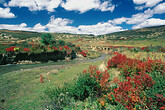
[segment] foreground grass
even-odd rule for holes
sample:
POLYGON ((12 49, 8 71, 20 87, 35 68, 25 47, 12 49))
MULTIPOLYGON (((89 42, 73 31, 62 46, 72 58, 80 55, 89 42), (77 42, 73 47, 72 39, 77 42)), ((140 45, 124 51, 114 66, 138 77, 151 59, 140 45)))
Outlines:
POLYGON ((90 66, 88 65, 96 65, 96 66, 100 65, 103 61, 99 61, 97 62, 73 64, 69 65, 71 66, 65 67, 61 66, 58 70, 57 72, 51 73, 52 67, 51 69, 39 68, 26 71, 12 72, 0 75, 0 93, 1 101, 4 100, 6 101, 4 102, 0 102, 0 109, 13 110, 39 110, 43 108, 44 104, 44 100, 41 100, 41 96, 43 95, 43 91, 44 91, 48 88, 46 87, 53 88, 61 85, 65 82, 68 82, 74 78, 85 69, 86 69, 90 66), (40 83, 40 76, 41 74, 44 78, 43 80, 44 82, 45 83, 40 83))

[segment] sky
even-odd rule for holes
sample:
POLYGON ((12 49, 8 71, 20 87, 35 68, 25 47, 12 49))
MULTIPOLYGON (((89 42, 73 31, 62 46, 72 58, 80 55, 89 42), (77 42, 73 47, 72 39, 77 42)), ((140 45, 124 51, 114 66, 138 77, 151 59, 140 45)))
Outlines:
POLYGON ((121 31, 136 29, 153 26, 165 25, 165 0, 0 0, 0 29, 19 30, 39 32, 50 32, 63 33, 82 34, 86 34, 101 35, 121 31))

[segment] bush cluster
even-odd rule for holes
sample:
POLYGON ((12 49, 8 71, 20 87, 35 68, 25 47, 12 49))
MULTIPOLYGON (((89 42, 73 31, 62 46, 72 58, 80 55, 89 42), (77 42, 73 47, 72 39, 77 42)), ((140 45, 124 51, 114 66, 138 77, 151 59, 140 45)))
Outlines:
MULTIPOLYGON (((71 102, 66 105, 66 103, 60 103, 60 106, 63 106, 65 109, 67 106, 72 108, 73 109, 79 105, 76 105, 79 101, 83 101, 83 103, 87 103, 88 106, 79 106, 81 110, 87 107, 87 109, 89 109, 93 108, 98 109, 107 109, 112 107, 117 110, 124 109, 131 110, 152 109, 150 110, 158 109, 162 110, 165 109, 164 103, 165 103, 165 94, 164 86, 165 88, 164 75, 164 68, 165 70, 164 62, 148 59, 145 61, 127 58, 128 57, 119 53, 115 52, 115 56, 110 59, 109 58, 107 69, 114 68, 120 68, 122 80, 117 77, 112 80, 110 80, 110 76, 108 72, 106 71, 102 72, 98 70, 99 69, 95 66, 91 66, 86 70, 84 70, 82 74, 78 75, 78 78, 72 82, 69 86, 65 85, 61 88, 56 88, 52 90, 46 92, 46 94, 51 100, 51 102, 56 103, 53 105, 58 105, 58 101, 61 96, 61 92, 63 94, 67 93, 71 102), (130 68, 126 71, 127 69, 124 68, 130 68), (57 100, 52 100, 54 99, 59 99, 57 100)), ((65 101, 68 102, 68 100, 65 101)))

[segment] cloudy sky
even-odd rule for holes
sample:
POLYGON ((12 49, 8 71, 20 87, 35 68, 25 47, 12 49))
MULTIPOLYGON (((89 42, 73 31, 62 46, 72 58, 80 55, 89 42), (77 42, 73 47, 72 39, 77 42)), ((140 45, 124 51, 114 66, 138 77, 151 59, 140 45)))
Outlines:
POLYGON ((165 25, 165 0, 0 0, 0 29, 21 30, 29 31, 44 32, 72 33, 77 34, 91 34, 98 35, 110 33, 119 31, 135 29, 151 26, 165 25))

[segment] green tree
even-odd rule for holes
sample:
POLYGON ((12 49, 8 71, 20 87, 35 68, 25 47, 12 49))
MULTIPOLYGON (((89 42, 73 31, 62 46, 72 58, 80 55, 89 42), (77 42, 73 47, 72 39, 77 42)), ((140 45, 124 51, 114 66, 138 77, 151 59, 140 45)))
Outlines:
POLYGON ((45 44, 43 45, 48 45, 52 44, 53 40, 52 39, 52 35, 49 33, 45 33, 47 34, 42 34, 41 37, 42 38, 41 43, 45 44))

